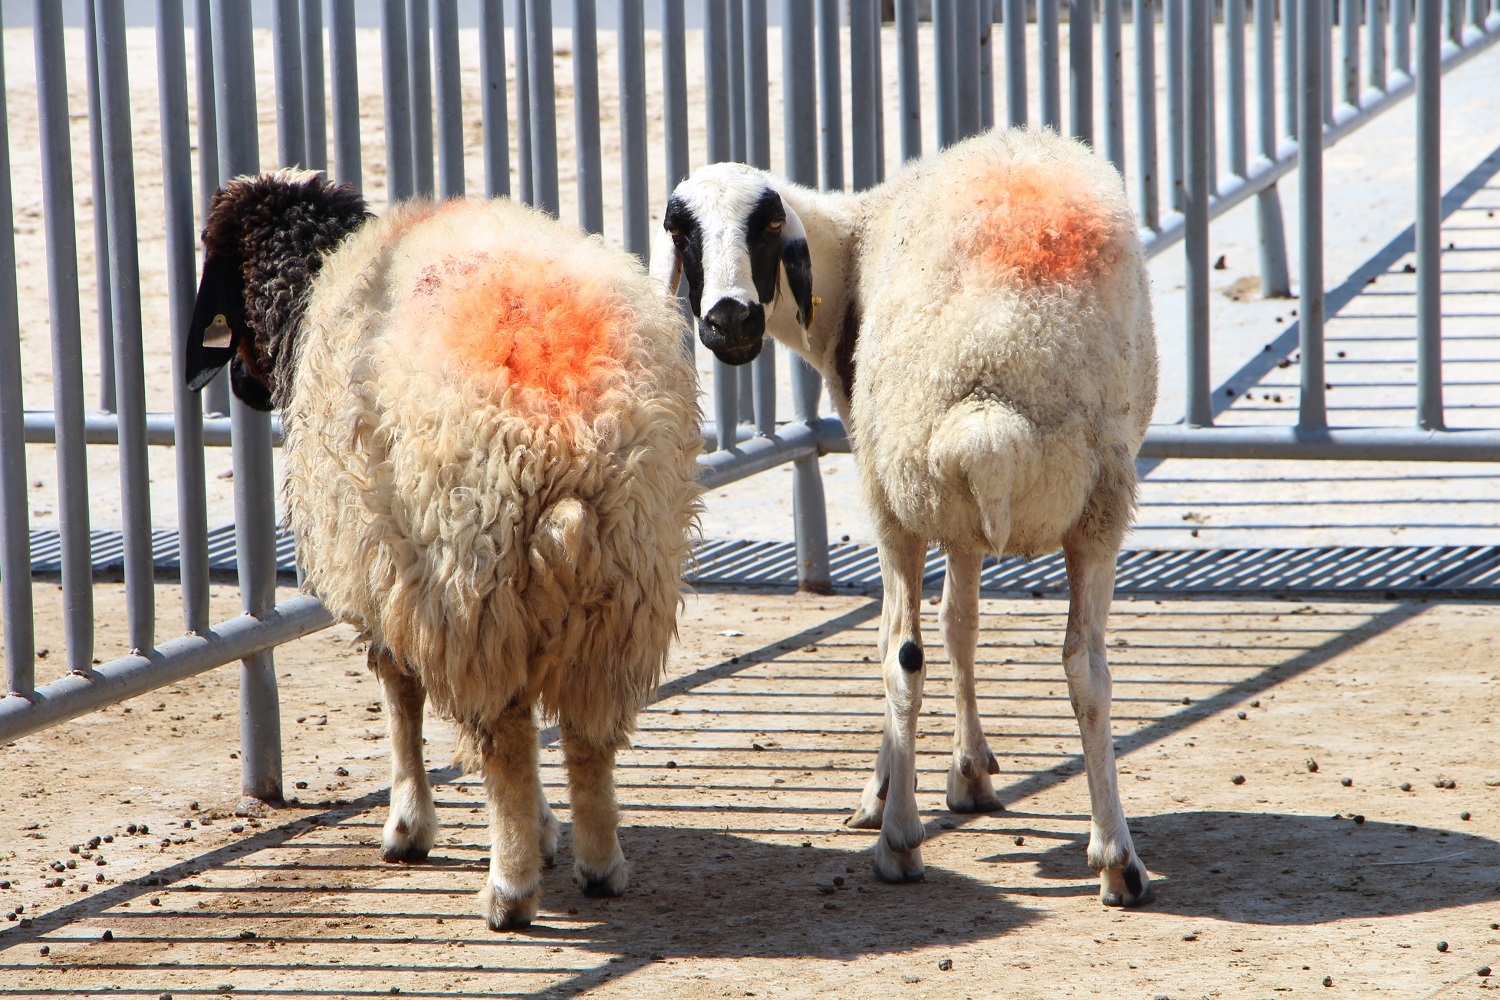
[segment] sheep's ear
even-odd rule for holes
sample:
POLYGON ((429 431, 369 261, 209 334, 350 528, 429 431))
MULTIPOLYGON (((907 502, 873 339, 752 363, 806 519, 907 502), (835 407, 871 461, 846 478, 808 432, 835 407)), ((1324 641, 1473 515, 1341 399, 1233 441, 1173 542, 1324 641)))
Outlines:
POLYGON ((236 397, 253 409, 263 412, 271 412, 274 408, 271 394, 266 385, 247 370, 242 359, 235 356, 230 366, 231 389, 236 397))
POLYGON ((812 322, 815 301, 813 294, 811 259, 805 229, 798 216, 782 197, 785 220, 782 231, 781 250, 782 267, 786 282, 798 309, 798 317, 803 351, 811 350, 806 331, 812 322))
POLYGON ((245 326, 243 281, 239 262, 229 258, 208 256, 205 260, 192 318, 185 333, 185 362, 184 373, 188 387, 196 391, 206 386, 231 359, 241 338, 250 335, 245 326))
POLYGON ((653 243, 649 268, 651 276, 661 282, 668 296, 672 297, 678 294, 683 268, 682 256, 677 249, 671 235, 663 229, 657 232, 653 243))

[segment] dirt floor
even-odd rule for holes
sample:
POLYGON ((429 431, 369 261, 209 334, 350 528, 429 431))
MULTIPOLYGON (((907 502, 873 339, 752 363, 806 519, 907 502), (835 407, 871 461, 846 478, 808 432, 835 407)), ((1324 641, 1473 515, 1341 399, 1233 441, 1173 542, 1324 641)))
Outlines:
MULTIPOLYGON (((1490 987, 1480 968, 1500 964, 1500 771, 1492 721, 1500 712, 1500 619, 1484 605, 1120 600, 1114 615, 1115 724, 1125 805, 1159 894, 1147 909, 1104 910, 1084 860, 1088 799, 1059 660, 1065 608, 1059 601, 985 600, 978 671, 1004 813, 965 818, 942 808, 952 726, 949 684, 929 606, 930 675, 921 736, 919 801, 928 820, 925 882, 891 887, 873 879, 867 852, 873 835, 842 827, 872 764, 882 713, 874 648, 879 604, 868 598, 710 593, 689 597, 669 676, 617 771, 633 884, 620 900, 587 899, 572 885, 566 833, 536 924, 527 932, 492 934, 474 914, 487 853, 480 786, 452 768, 448 726, 431 722, 428 755, 444 827, 430 864, 399 868, 377 859, 388 762, 377 689, 346 629, 320 633, 278 651, 288 805, 257 817, 238 816, 236 670, 225 668, 0 748, 0 996, 674 996, 1069 997, 1472 996, 1490 987)), ((556 746, 543 750, 544 780, 566 823, 565 791, 556 746)), ((121 600, 118 585, 99 585, 100 620, 121 600)), ((216 612, 233 613, 233 589, 223 587, 216 612)), ((175 591, 162 587, 164 623, 175 591)))

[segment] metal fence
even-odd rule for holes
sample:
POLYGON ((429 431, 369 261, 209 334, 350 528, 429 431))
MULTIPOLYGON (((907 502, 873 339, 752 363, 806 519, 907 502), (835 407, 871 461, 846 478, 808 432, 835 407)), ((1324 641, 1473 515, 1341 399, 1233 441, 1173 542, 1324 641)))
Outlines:
MULTIPOLYGON (((684 0, 617 0, 619 177, 607 176, 601 143, 598 16, 593 0, 573 0, 570 11, 578 223, 603 231, 606 186, 619 184, 622 245, 645 256, 652 209, 690 168, 688 41, 702 38, 707 158, 772 166, 772 110, 780 112, 780 169, 795 182, 832 189, 868 187, 923 150, 924 135, 943 146, 992 125, 1034 123, 1094 142, 1127 176, 1150 255, 1184 242, 1188 269, 1187 422, 1152 428, 1143 455, 1500 460, 1500 432, 1443 430, 1439 288, 1438 90, 1440 73, 1500 39, 1498 0, 1221 0, 1040 0, 1028 22, 1025 0, 933 0, 931 27, 918 25, 916 0, 897 0, 894 28, 882 29, 875 1, 702 0, 703 31, 688 33, 684 0), (1418 394, 1413 429, 1330 429, 1323 398, 1322 149, 1413 91, 1418 99, 1416 238, 1418 265, 1418 394), (1215 428, 1208 373, 1209 219, 1254 197, 1261 231, 1263 289, 1284 295, 1291 287, 1277 181, 1297 170, 1302 395, 1296 427, 1215 428), (648 116, 662 114, 666 188, 651 191, 648 116), (647 37, 661 41, 661 104, 647 98, 647 37), (770 105, 771 39, 779 37, 781 108, 770 105), (921 45, 929 43, 932 103, 924 108, 921 45), (1125 99, 1127 25, 1137 100, 1125 99), (888 141, 883 94, 898 96, 888 141), (894 41, 894 66, 886 71, 883 40, 894 41)), ((272 648, 330 623, 326 610, 311 596, 275 603, 274 422, 231 401, 220 382, 203 399, 175 385, 170 413, 148 409, 143 375, 139 243, 123 0, 88 0, 83 21, 101 341, 100 411, 86 413, 64 27, 56 2, 34 0, 34 28, 54 390, 53 409, 23 413, 15 244, 0 234, 0 572, 8 697, 0 700, 0 742, 203 670, 241 660, 244 791, 272 799, 280 794, 279 725, 272 648), (95 663, 86 447, 103 443, 118 447, 129 655, 95 663), (63 676, 37 686, 25 443, 54 444, 58 471, 60 581, 64 596, 63 676), (158 642, 147 448, 174 443, 184 637, 158 642), (225 622, 210 621, 205 446, 232 445, 237 564, 244 615, 225 622)), ((250 5, 234 0, 156 0, 156 45, 169 325, 186 323, 196 286, 195 217, 221 180, 275 163, 327 168, 357 185, 363 181, 354 0, 273 0, 276 157, 259 150, 256 86, 250 5)), ((483 190, 558 211, 561 201, 552 1, 381 0, 386 185, 390 199, 465 194, 464 131, 476 116, 482 131, 483 190), (479 107, 463 103, 459 14, 478 12, 479 107), (515 65, 509 102, 507 46, 515 65)), ((849 447, 839 421, 819 414, 819 377, 795 356, 787 362, 793 414, 777 414, 777 353, 769 348, 746 370, 716 365, 703 482, 715 487, 793 462, 799 584, 826 586, 829 551, 817 457, 849 447)), ((6 123, 0 119, 0 223, 14 222, 6 123)))

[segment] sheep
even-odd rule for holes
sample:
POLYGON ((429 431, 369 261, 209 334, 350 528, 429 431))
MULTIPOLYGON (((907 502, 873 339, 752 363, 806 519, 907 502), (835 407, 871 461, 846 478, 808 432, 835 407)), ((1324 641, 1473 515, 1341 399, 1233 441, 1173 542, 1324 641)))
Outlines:
POLYGON ((919 618, 925 551, 934 542, 946 551, 947 571, 938 621, 954 673, 957 730, 947 785, 948 808, 966 813, 1000 810, 990 779, 999 769, 980 726, 974 680, 980 569, 985 553, 1026 555, 1063 548, 1072 593, 1062 660, 1083 743, 1093 819, 1087 858, 1100 877, 1105 905, 1137 905, 1150 899, 1149 877, 1136 852, 1119 799, 1109 717, 1111 689, 1104 639, 1117 553, 1135 511, 1135 457, 1154 408, 1158 372, 1147 276, 1134 220, 1118 172, 1083 145, 1047 131, 990 131, 907 167, 887 183, 860 194, 820 193, 740 164, 714 164, 695 171, 671 196, 652 250, 652 273, 675 292, 684 277, 703 343, 722 361, 742 365, 757 356, 766 333, 799 353, 822 374, 849 435, 878 542, 885 596, 879 644, 886 695, 885 726, 876 766, 849 826, 880 830, 873 861, 882 880, 921 879, 924 831, 915 802, 914 743, 925 669, 919 618))
POLYGON ((479 908, 493 930, 526 926, 538 911, 541 865, 555 854, 560 827, 541 789, 535 710, 558 720, 571 798, 576 879, 587 895, 618 895, 628 886, 628 868, 619 843, 613 765, 644 699, 657 684, 676 625, 680 578, 699 508, 696 455, 702 443, 694 374, 681 349, 684 320, 637 261, 536 211, 502 200, 403 203, 372 219, 357 194, 314 173, 283 171, 232 181, 216 196, 204 232, 203 278, 187 338, 190 385, 201 386, 232 358, 236 392, 247 404, 284 413, 285 506, 308 589, 368 643, 368 663, 382 685, 392 744, 392 790, 381 855, 389 862, 421 862, 433 847, 438 821, 421 751, 424 699, 456 724, 462 758, 482 774, 490 811, 491 861, 479 908))

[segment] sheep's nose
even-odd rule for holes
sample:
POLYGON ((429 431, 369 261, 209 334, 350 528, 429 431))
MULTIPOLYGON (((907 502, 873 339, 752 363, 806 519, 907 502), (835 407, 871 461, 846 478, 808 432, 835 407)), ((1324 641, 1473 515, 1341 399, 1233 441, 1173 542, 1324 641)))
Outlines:
POLYGON ((703 315, 700 334, 703 341, 720 359, 732 364, 742 364, 754 359, 760 351, 765 330, 765 316, 763 307, 758 303, 750 303, 734 298, 727 297, 720 300, 703 315))

